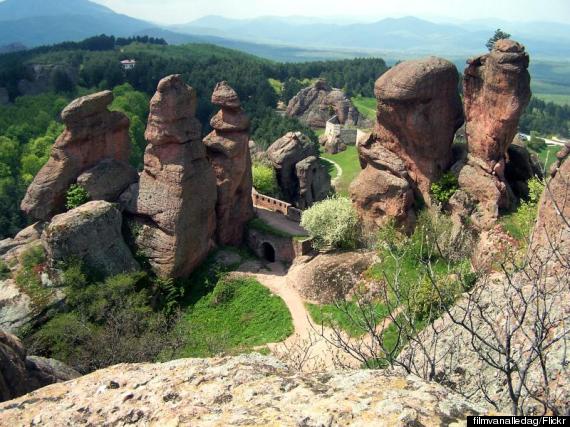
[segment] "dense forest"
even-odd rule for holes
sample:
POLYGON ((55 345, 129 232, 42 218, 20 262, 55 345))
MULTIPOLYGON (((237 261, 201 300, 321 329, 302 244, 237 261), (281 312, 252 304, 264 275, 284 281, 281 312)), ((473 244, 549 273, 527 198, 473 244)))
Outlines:
MULTIPOLYGON (((25 225, 25 219, 19 211, 19 204, 28 185, 49 156, 50 148, 62 129, 58 114, 72 98, 106 89, 114 90, 115 98, 112 108, 126 113, 131 120, 132 162, 137 168, 141 167, 145 144, 144 133, 149 101, 160 79, 168 74, 182 74, 185 80, 194 87, 198 96, 197 116, 202 123, 204 135, 210 131, 209 120, 216 108, 210 103, 210 96, 216 83, 225 79, 236 89, 252 121, 251 136, 263 149, 288 131, 300 130, 316 141, 316 134, 297 120, 277 114, 274 109, 279 101, 288 102, 299 90, 318 78, 325 78, 332 86, 341 88, 350 96, 372 97, 375 80, 388 69, 385 62, 378 58, 297 63, 277 63, 237 51, 210 45, 196 44, 181 46, 167 46, 163 39, 145 37, 117 38, 102 35, 79 42, 70 42, 0 55, 0 95, 3 90, 10 102, 0 106, 0 239, 12 235, 25 225), (136 59, 136 68, 126 71, 122 69, 120 61, 125 59, 136 59), (38 67, 47 69, 49 78, 38 78, 38 67), (35 88, 21 83, 37 80, 35 88)), ((521 122, 522 131, 536 130, 543 134, 569 135, 570 119, 570 106, 563 107, 533 99, 521 122)))

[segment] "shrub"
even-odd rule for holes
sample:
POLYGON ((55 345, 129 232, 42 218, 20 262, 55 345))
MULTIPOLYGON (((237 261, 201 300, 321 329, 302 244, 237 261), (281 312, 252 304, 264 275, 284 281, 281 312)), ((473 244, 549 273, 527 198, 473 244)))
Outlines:
POLYGON ((109 278, 104 283, 83 283, 84 277, 79 264, 73 262, 62 274, 63 282, 66 286, 66 306, 69 311, 57 315, 26 338, 27 345, 38 355, 56 358, 84 373, 119 363, 130 363, 154 361, 170 352, 177 351, 181 340, 172 326, 178 319, 161 311, 152 310, 152 296, 148 284, 148 279, 144 273, 123 274, 109 278))
POLYGON ((275 171, 272 167, 259 163, 255 163, 252 168, 253 178, 253 185, 256 190, 262 194, 273 197, 279 197, 279 189, 276 176, 275 171))
POLYGON ((310 208, 303 212, 301 224, 309 233, 313 239, 313 246, 318 250, 337 248, 344 249, 352 249, 356 247, 360 237, 360 225, 358 216, 350 200, 344 197, 335 197, 316 203, 310 208))
POLYGON ((446 204, 459 188, 458 180, 456 176, 450 172, 444 174, 440 180, 431 184, 431 192, 435 200, 443 204, 446 204))
POLYGON ((80 185, 76 184, 72 184, 66 194, 66 209, 70 210, 74 209, 88 202, 90 197, 86 189, 80 185))
POLYGON ((544 182, 536 178, 533 178, 528 181, 529 191, 529 196, 527 201, 522 200, 516 211, 504 217, 502 223, 505 229, 511 236, 520 241, 522 241, 529 238, 532 229, 533 229, 537 214, 539 201, 545 186, 544 182))

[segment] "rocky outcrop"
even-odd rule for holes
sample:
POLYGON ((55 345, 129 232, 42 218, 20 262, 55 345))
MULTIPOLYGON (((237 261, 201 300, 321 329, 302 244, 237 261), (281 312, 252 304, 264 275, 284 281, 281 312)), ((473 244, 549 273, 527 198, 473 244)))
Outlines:
POLYGON ((366 224, 377 226, 385 222, 385 217, 396 218, 399 222, 412 223, 411 210, 415 194, 429 203, 431 183, 439 179, 444 171, 448 169, 452 161, 452 145, 455 132, 464 122, 457 86, 458 82, 457 70, 453 64, 443 59, 432 57, 426 59, 402 62, 380 77, 375 84, 375 93, 378 103, 376 128, 368 139, 359 141, 358 149, 363 172, 351 186, 351 196, 366 224))
POLYGON ((289 132, 271 145, 267 151, 267 155, 276 173, 278 184, 285 201, 289 202, 300 208, 308 208, 312 203, 325 199, 330 190, 330 178, 324 165, 321 164, 318 158, 318 149, 308 137, 299 132, 289 132))
POLYGON ((505 173, 507 158, 507 151, 517 132, 519 120, 530 99, 530 76, 528 72, 529 58, 523 46, 513 40, 498 40, 491 53, 469 60, 464 77, 464 100, 466 119, 466 132, 469 154, 466 165, 459 173, 459 184, 478 204, 477 225, 482 228, 492 227, 499 215, 499 210, 512 207, 516 200, 512 191, 506 180, 505 173))
POLYGON ((205 258, 213 244, 216 220, 216 178, 207 158, 206 149, 201 140, 201 126, 195 116, 197 102, 194 89, 184 83, 180 75, 172 75, 160 81, 157 91, 151 101, 149 118, 145 136, 148 142, 144 158, 144 167, 139 183, 132 186, 121 196, 121 202, 127 212, 134 215, 132 230, 137 248, 148 260, 153 269, 158 275, 168 277, 181 277, 189 275, 205 258))
POLYGON ((77 179, 77 183, 83 187, 88 193, 91 200, 102 200, 110 202, 116 201, 123 192, 132 184, 138 180, 138 174, 134 168, 127 163, 112 159, 107 159, 99 163, 94 167, 81 174, 77 179))
POLYGON ((333 89, 323 80, 318 80, 315 84, 307 88, 302 89, 297 95, 290 100, 286 112, 289 117, 295 117, 304 123, 312 127, 324 128, 327 122, 332 116, 336 115, 341 125, 355 125, 359 124, 360 116, 358 111, 353 105, 349 98, 339 89, 333 89))
POLYGON ((55 360, 29 356, 26 355, 26 350, 18 338, 0 330, 0 402, 16 398, 44 386, 58 382, 68 381, 80 376, 77 372, 62 363, 55 360))
POLYGON ((140 268, 123 239, 121 232, 122 222, 122 214, 112 204, 104 201, 92 201, 66 213, 55 216, 43 233, 42 238, 46 252, 47 258, 52 267, 57 268, 60 264, 75 258, 81 260, 88 269, 104 276, 108 276, 135 271, 140 268))
POLYGON ((548 259, 552 258, 554 262, 564 265, 567 271, 570 264, 570 159, 570 149, 561 153, 567 157, 559 159, 558 168, 554 170, 554 175, 549 182, 540 202, 537 222, 532 239, 532 243, 535 253, 542 259, 548 259))
POLYGON ((160 364, 121 365, 105 369, 64 384, 57 384, 0 406, 0 424, 12 425, 16 422, 23 425, 39 424, 54 425, 66 424, 111 425, 135 424, 146 425, 195 425, 254 426, 265 425, 296 426, 347 425, 360 426, 373 424, 379 426, 449 425, 464 422, 467 416, 485 413, 485 408, 471 404, 463 398, 434 383, 426 383, 413 376, 400 376, 387 371, 353 371, 325 374, 300 374, 292 372, 274 358, 257 355, 245 355, 231 358, 215 359, 189 359, 160 364))
POLYGON ((21 205, 22 210, 31 218, 35 220, 48 220, 53 216, 65 210, 65 194, 68 189, 82 173, 92 168, 102 161, 108 159, 112 159, 127 163, 130 151, 129 120, 125 115, 119 112, 110 112, 107 108, 113 99, 113 94, 109 90, 77 99, 67 106, 60 115, 66 127, 64 131, 54 144, 49 161, 39 172, 28 189, 25 197, 21 205))
POLYGON ((214 130, 203 141, 206 146, 208 158, 213 168, 217 180, 216 229, 217 242, 221 245, 240 245, 243 241, 245 225, 253 218, 254 214, 251 194, 252 188, 252 165, 249 146, 249 120, 243 110, 237 93, 225 81, 217 84, 212 96, 212 103, 221 107, 220 111, 211 119, 211 125, 214 130))
POLYGON ((364 272, 371 266, 375 259, 375 253, 367 251, 358 251, 354 252, 347 252, 320 254, 306 262, 301 258, 292 266, 287 275, 288 284, 293 287, 307 300, 322 304, 332 304, 336 302, 346 300, 354 291, 358 284, 362 282, 364 272))
POLYGON ((320 159, 314 156, 310 156, 295 164, 296 173, 299 183, 299 195, 297 207, 301 209, 305 209, 309 207, 314 203, 325 199, 329 194, 331 190, 331 181, 327 169, 320 163, 320 159))
POLYGON ((414 193, 408 181, 386 171, 378 169, 368 164, 365 168, 351 184, 349 190, 352 201, 362 221, 363 227, 367 232, 373 233, 378 230, 390 220, 394 220, 407 231, 411 231, 415 222, 414 199, 414 193))

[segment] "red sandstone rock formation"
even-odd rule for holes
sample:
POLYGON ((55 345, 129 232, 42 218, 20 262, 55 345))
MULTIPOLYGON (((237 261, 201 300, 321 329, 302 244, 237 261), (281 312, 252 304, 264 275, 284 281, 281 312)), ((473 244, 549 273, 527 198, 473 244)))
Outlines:
POLYGON ((455 65, 445 60, 433 57, 421 60, 403 62, 390 70, 378 79, 375 86, 375 92, 378 103, 376 128, 370 138, 357 144, 363 172, 350 187, 351 196, 365 223, 374 228, 382 224, 387 216, 409 225, 414 221, 412 211, 414 191, 428 202, 431 183, 439 178, 450 165, 452 158, 451 147, 455 132, 464 122, 458 90, 458 75, 455 65))
POLYGON ((291 117, 296 117, 310 126, 324 128, 328 120, 334 115, 336 115, 340 124, 355 125, 359 124, 360 118, 358 110, 353 106, 351 101, 341 90, 332 88, 323 80, 318 80, 313 86, 303 89, 294 97, 290 101, 287 108, 286 114, 291 117))
POLYGON ((119 112, 111 112, 106 108, 113 100, 112 92, 106 91, 76 99, 63 110, 61 116, 66 128, 53 146, 50 159, 37 175, 29 187, 26 195, 21 205, 22 210, 31 218, 35 220, 49 220, 52 216, 65 210, 65 194, 68 189, 76 180, 81 173, 93 167, 103 160, 110 159, 127 162, 130 153, 129 120, 125 115, 119 112))
POLYGON ((507 151, 517 132, 519 120, 530 99, 530 77, 528 71, 529 57, 522 45, 512 40, 498 40, 491 53, 469 60, 464 79, 464 99, 466 119, 466 132, 469 154, 466 165, 461 170, 459 176, 459 184, 478 204, 477 225, 483 228, 492 227, 498 217, 500 208, 508 208, 512 205, 514 197, 505 179, 505 167, 507 159, 507 151))
POLYGON ((216 230, 217 240, 220 245, 240 245, 243 241, 245 226, 254 216, 251 194, 252 188, 252 168, 249 147, 249 120, 243 111, 237 94, 225 81, 217 84, 212 97, 212 103, 221 107, 220 111, 211 119, 211 125, 215 130, 204 139, 208 157, 217 179, 217 200, 216 209, 217 225, 216 230))
POLYGON ((212 239, 215 229, 216 180, 206 155, 206 150, 200 138, 201 126, 195 117, 196 103, 195 91, 183 82, 178 74, 160 80, 157 91, 151 101, 149 118, 145 136, 149 143, 145 152, 144 167, 138 187, 131 188, 122 197, 126 210, 136 215, 135 220, 139 225, 134 233, 137 246, 148 259, 154 271, 161 276, 170 277, 188 276, 205 258, 213 244, 212 239))
POLYGON ((267 151, 268 158, 276 172, 278 184, 284 199, 299 208, 304 209, 316 202, 325 199, 330 190, 330 178, 325 168, 318 160, 318 147, 312 143, 308 137, 299 132, 289 132, 271 145, 267 151))

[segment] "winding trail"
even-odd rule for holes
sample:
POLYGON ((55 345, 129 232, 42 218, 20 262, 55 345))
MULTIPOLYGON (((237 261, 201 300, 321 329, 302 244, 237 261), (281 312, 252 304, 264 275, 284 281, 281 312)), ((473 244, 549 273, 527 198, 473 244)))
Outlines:
MULTIPOLYGON (((290 283, 288 279, 288 270, 279 262, 268 264, 268 270, 262 271, 253 271, 241 270, 240 274, 246 274, 254 277, 274 294, 282 298, 291 313, 294 329, 294 333, 283 342, 266 344, 268 348, 278 357, 292 359, 305 357, 309 363, 300 368, 306 370, 316 370, 324 368, 330 370, 340 366, 344 367, 360 368, 360 362, 349 354, 339 350, 332 342, 342 341, 359 347, 363 351, 370 355, 378 353, 373 337, 369 334, 356 338, 350 337, 344 333, 339 334, 331 329, 313 323, 305 305, 305 301, 299 293, 290 283)), ((387 317, 377 327, 376 334, 380 335, 392 324, 391 318, 387 317)))

